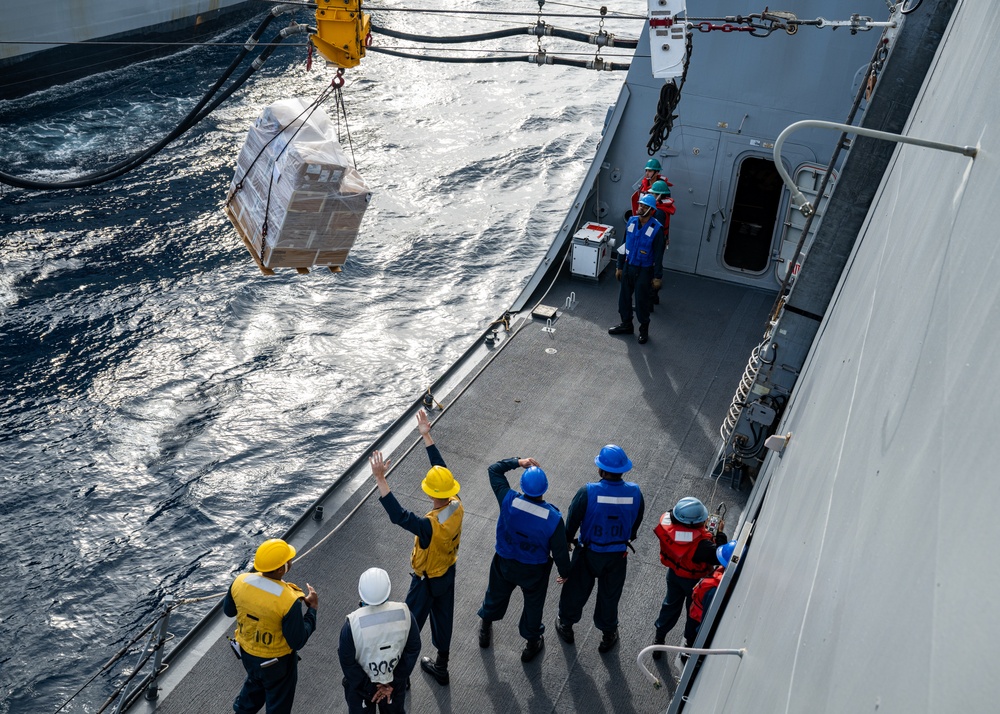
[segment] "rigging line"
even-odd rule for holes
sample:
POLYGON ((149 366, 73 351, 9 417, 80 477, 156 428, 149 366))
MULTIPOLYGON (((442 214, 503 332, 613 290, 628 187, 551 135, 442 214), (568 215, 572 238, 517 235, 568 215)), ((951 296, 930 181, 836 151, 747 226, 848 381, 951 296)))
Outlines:
MULTIPOLYGON (((551 65, 568 66, 593 69, 594 60, 574 60, 548 55, 544 53, 532 55, 528 54, 512 56, 454 57, 441 56, 402 52, 370 45, 367 49, 374 52, 402 58, 447 63, 459 63, 478 64, 523 62, 538 65, 551 65)), ((624 71, 629 69, 630 64, 603 62, 600 68, 615 71, 624 71)), ((576 53, 591 57, 590 53, 576 53)))
POLYGON ((336 96, 335 103, 339 110, 338 117, 338 128, 339 126, 339 117, 342 113, 349 147, 352 155, 352 160, 355 170, 357 170, 357 165, 353 147, 353 142, 350 133, 346 105, 343 98, 342 87, 337 87, 335 92, 336 96))
POLYGON ((161 614, 144 627, 137 635, 125 645, 86 682, 57 709, 54 714, 58 714, 62 710, 99 676, 121 659, 128 654, 129 649, 151 630, 162 618, 164 614, 161 614))
MULTIPOLYGON (((431 425, 436 424, 440 419, 458 400, 512 341, 525 325, 529 324, 532 320, 525 318, 513 331, 509 336, 484 362, 471 378, 464 380, 463 386, 455 393, 447 404, 440 408, 440 412, 434 420, 431 425)), ((343 527, 378 489, 377 485, 370 488, 355 507, 350 510, 339 523, 311 547, 296 558, 297 562, 313 552, 343 527)), ((536 309, 549 293, 557 281, 573 245, 570 241, 564 254, 559 268, 554 271, 554 275, 543 295, 531 310, 536 309)), ((392 471, 422 442, 422 437, 417 437, 387 470, 386 475, 387 480, 392 471)), ((506 310, 504 316, 493 324, 509 319, 506 310)), ((419 398, 414 406, 420 406, 419 398)))
MULTIPOLYGON (((400 8, 373 7, 369 9, 371 13, 380 12, 405 12, 417 14, 429 14, 442 15, 447 14, 485 16, 518 16, 539 17, 539 12, 468 10, 446 9, 428 9, 400 7, 400 8)), ((616 12, 607 14, 605 19, 625 19, 646 21, 646 15, 616 12)), ((554 13, 542 12, 542 17, 565 17, 583 19, 600 19, 601 15, 597 14, 592 16, 569 13, 554 13)), ((316 7, 314 2, 281 2, 281 4, 294 5, 312 8, 316 7)), ((281 0, 268 0, 276 4, 281 0)))
MULTIPOLYGON (((437 52, 490 52, 503 55, 516 54, 520 56, 524 56, 525 50, 507 50, 495 48, 486 49, 478 48, 434 47, 433 50, 437 52)), ((382 49, 402 51, 409 50, 424 52, 432 48, 404 45, 370 45, 365 49, 377 52, 382 49)), ((559 50, 559 55, 583 56, 592 57, 594 53, 568 50, 559 50)), ((647 57, 651 55, 617 54, 601 53, 605 57, 616 57, 626 59, 632 59, 636 57, 647 57)))
MULTIPOLYGON (((0 40, 0 45, 8 44, 29 45, 81 45, 104 46, 138 46, 167 47, 171 46, 186 47, 209 47, 213 46, 226 47, 238 47, 245 46, 246 42, 215 42, 211 41, 201 42, 160 42, 138 41, 92 41, 88 40, 80 41, 61 40, 39 41, 0 40)), ((309 43, 256 43, 256 47, 265 47, 271 44, 284 47, 299 46, 304 46, 309 43)))
MULTIPOLYGON (((567 3, 556 2, 552 0, 545 0, 545 4, 550 5, 580 9, 590 11, 599 12, 599 9, 595 9, 594 7, 567 3)), ((630 12, 629 15, 633 15, 630 12)))
MULTIPOLYGON (((333 90, 332 85, 325 88, 318 97, 295 118, 289 126, 305 115, 302 121, 287 140, 285 144, 278 152, 274 160, 278 160, 288 147, 292 145, 296 136, 306 125, 313 114, 329 96, 333 90)), ((263 216, 263 221, 261 229, 262 236, 261 257, 263 257, 265 247, 264 240, 267 236, 270 200, 274 183, 274 172, 271 170, 263 216)), ((272 139, 268 141, 254 159, 254 163, 259 159, 265 148, 288 127, 283 127, 272 139)), ((238 186, 243 185, 241 180, 238 186)))

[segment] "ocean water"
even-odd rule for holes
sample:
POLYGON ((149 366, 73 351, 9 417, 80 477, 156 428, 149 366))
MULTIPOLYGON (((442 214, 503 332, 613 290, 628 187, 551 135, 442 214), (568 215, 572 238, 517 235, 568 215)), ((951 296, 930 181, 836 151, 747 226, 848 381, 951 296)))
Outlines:
MULTIPOLYGON (((287 97, 316 97, 333 75, 318 63, 307 72, 304 47, 279 49, 250 82, 204 122, 134 173, 94 188, 46 193, 2 188, 0 205, 0 535, 4 544, 0 567, 0 712, 53 712, 146 624, 165 595, 196 596, 223 591, 263 538, 279 536, 359 453, 450 364, 517 295, 553 238, 593 154, 608 107, 616 99, 623 74, 521 64, 468 65, 419 62, 373 54, 348 74, 344 95, 357 166, 373 190, 373 198, 344 273, 260 275, 221 209, 246 130, 265 104, 287 97)), ((237 47, 198 48, 0 105, 0 168, 11 173, 59 181, 114 162, 167 132, 227 65, 237 47)), ((378 23, 412 32, 459 34, 532 23, 532 18, 470 18, 373 12, 378 23)), ((119 664, 82 691, 63 711, 95 712, 122 676, 119 664)), ((460 0, 449 8, 537 10, 537 3, 460 0)), ((204 603, 179 610, 170 625, 180 636, 212 606, 204 603)), ((487 43, 487 47, 531 53, 536 41, 529 37, 487 43)), ((595 31, 598 21, 552 18, 550 25, 595 31)), ((607 22, 608 29, 634 38, 641 24, 607 22)), ((219 39, 242 42, 257 24, 254 20, 219 39)), ((592 52, 590 47, 544 40, 549 49, 592 52)), ((546 10, 595 14, 578 6, 548 4, 546 10)), ((642 13, 644 5, 625 1, 617 9, 642 13)), ((407 45, 381 36, 382 46, 407 45)))

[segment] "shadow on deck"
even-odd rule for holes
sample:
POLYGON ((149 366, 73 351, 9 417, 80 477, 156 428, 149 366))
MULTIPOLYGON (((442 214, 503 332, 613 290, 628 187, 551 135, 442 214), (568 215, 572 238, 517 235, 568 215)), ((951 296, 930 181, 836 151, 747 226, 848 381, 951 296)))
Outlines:
MULTIPOLYGON (((605 330, 617 321, 617 284, 609 270, 598 284, 559 279, 545 303, 559 307, 573 290, 579 305, 560 312, 549 335, 537 320, 521 328, 492 363, 441 416, 432 433, 448 465, 459 480, 466 513, 457 573, 455 627, 451 651, 451 685, 443 689, 416 668, 407 706, 410 712, 660 712, 667 707, 677 671, 669 657, 651 664, 668 686, 655 691, 634 662, 638 651, 652 641, 653 625, 666 586, 652 529, 660 515, 684 495, 698 496, 711 508, 725 501, 733 526, 748 495, 706 477, 719 444, 718 430, 751 351, 763 335, 773 294, 683 274, 667 273, 646 346, 637 344, 634 336, 610 337, 605 330), (479 649, 477 611, 485 591, 498 509, 485 472, 489 463, 511 456, 538 458, 550 480, 547 498, 565 513, 573 494, 585 482, 596 479, 595 455, 606 442, 622 445, 636 466, 628 477, 642 486, 646 512, 620 606, 620 644, 603 657, 596 650, 601 635, 592 624, 593 596, 577 629, 575 646, 564 645, 553 629, 560 587, 551 580, 544 620, 548 627, 544 654, 525 666, 518 659, 523 643, 516 629, 522 601, 516 592, 505 620, 495 623, 492 649, 479 649)), ((321 547, 296 563, 288 579, 299 584, 311 583, 320 594, 319 628, 302 652, 295 712, 346 712, 336 648, 343 617, 357 606, 356 580, 365 569, 378 565, 391 573, 394 600, 405 599, 412 536, 391 524, 375 497, 368 497, 349 521, 321 547)), ((229 712, 244 673, 221 637, 159 706, 157 712, 229 712)), ((418 445, 390 472, 389 482, 404 507, 424 514, 430 507, 418 484, 429 466, 423 447, 418 445)), ((354 494, 337 514, 329 513, 315 541, 324 536, 370 493, 366 486, 354 494)), ((423 654, 434 656, 428 623, 423 630, 423 654)), ((683 619, 668 637, 668 644, 680 641, 683 619)))

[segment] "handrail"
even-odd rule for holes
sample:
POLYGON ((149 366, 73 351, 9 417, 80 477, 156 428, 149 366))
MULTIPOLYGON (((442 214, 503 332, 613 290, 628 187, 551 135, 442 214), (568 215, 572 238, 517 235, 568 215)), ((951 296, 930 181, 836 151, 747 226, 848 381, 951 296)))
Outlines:
POLYGON ((663 651, 683 653, 691 655, 735 655, 742 658, 746 652, 746 648, 734 649, 708 649, 668 645, 663 645, 656 644, 645 647, 638 653, 636 661, 640 668, 656 689, 662 687, 662 682, 657 676, 650 672, 642 662, 642 658, 645 654, 658 651, 663 651))
POLYGON ((780 133, 775 142, 773 149, 776 167, 784 182, 791 192, 793 200, 802 214, 807 217, 813 214, 815 210, 796 185, 781 161, 781 150, 785 139, 800 128, 817 128, 838 130, 842 132, 900 143, 909 144, 958 153, 975 159, 978 151, 977 147, 948 144, 840 123, 820 120, 802 120, 791 124, 780 133))

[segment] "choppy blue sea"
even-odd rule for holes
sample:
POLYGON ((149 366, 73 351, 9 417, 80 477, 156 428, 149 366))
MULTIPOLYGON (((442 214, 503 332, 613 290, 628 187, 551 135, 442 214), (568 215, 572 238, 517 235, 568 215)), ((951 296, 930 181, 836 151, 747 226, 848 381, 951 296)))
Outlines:
MULTIPOLYGON (((623 75, 525 64, 482 65, 434 64, 372 54, 348 75, 344 95, 357 166, 374 191, 358 240, 342 273, 260 275, 221 209, 247 129, 265 104, 288 97, 315 97, 331 79, 332 69, 305 66, 305 48, 279 49, 247 85, 204 122, 134 173, 94 188, 46 193, 4 188, 0 194, 0 467, 0 712, 53 712, 146 624, 165 595, 194 596, 223 591, 263 538, 281 535, 340 472, 512 302, 555 235, 594 151, 608 107, 616 98, 623 75)), ((66 179, 115 162, 169 131, 235 55, 232 47, 198 48, 0 105, 0 169, 35 178, 66 179)), ((380 23, 412 31, 452 35, 532 22, 532 18, 476 20, 374 12, 380 23)), ((95 712, 122 677, 121 665, 99 677, 62 711, 95 712)), ((213 603, 180 610, 170 629, 182 635, 213 603)), ((461 1, 448 7, 537 10, 537 3, 461 1)), ((489 47, 534 51, 534 38, 492 42, 489 47)), ((254 20, 219 39, 242 42, 257 24, 254 20)), ((551 21, 558 26, 595 30, 598 22, 551 21)), ((619 27, 619 34, 636 35, 635 22, 619 27)))

